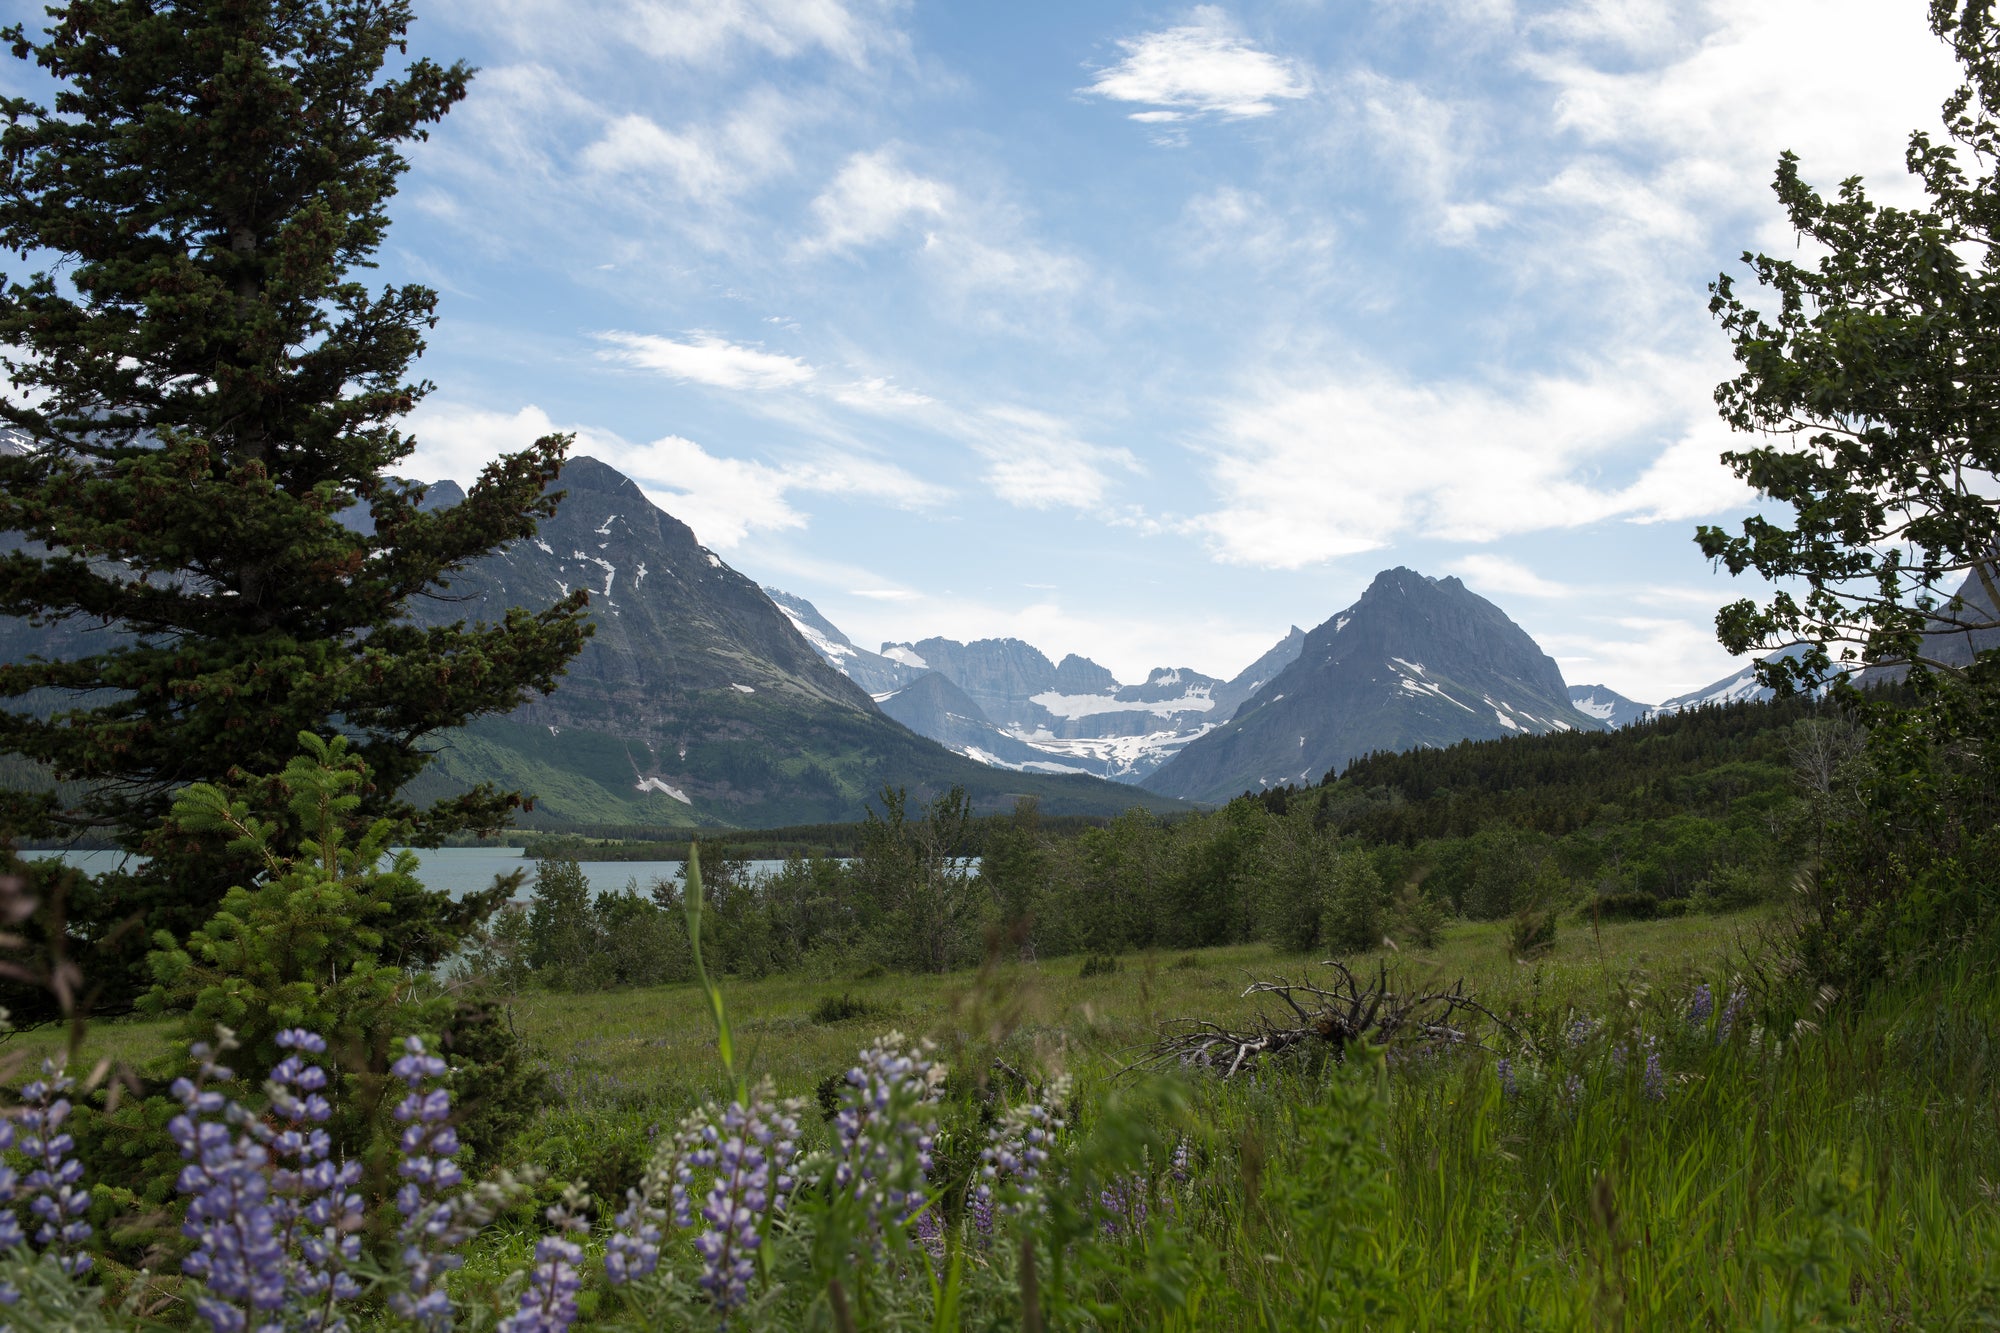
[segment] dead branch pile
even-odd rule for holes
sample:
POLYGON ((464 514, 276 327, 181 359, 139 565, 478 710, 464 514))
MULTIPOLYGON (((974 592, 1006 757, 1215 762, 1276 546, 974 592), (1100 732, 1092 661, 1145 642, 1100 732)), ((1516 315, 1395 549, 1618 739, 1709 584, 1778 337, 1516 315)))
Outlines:
POLYGON ((1446 990, 1427 989, 1400 995, 1390 989, 1386 965, 1380 965, 1373 980, 1363 985, 1343 963, 1328 960, 1323 984, 1282 979, 1252 982, 1242 994, 1275 997, 1286 1009, 1266 1008, 1239 1031, 1207 1020, 1181 1020, 1174 1023, 1129 1067, 1129 1071, 1201 1067, 1227 1079, 1286 1054, 1329 1056, 1338 1061, 1349 1043, 1364 1039, 1376 1045, 1475 1046, 1471 1020, 1481 1016, 1504 1030, 1509 1025, 1465 992, 1462 980, 1446 990))

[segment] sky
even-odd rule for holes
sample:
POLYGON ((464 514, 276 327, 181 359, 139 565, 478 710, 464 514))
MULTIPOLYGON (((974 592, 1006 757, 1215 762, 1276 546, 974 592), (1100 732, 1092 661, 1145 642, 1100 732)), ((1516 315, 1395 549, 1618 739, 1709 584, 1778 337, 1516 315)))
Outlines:
POLYGON ((419 0, 413 50, 479 66, 469 98, 413 150, 379 272, 443 294, 422 372, 438 387, 408 423, 420 442, 407 473, 469 481, 488 458, 557 429, 631 476, 736 569, 809 599, 858 642, 1018 635, 1055 658, 1080 652, 1131 681, 1162 665, 1232 676, 1296 624, 1310 629, 1352 602, 1381 568, 1456 575, 1511 614, 1579 682, 1653 702, 1734 670, 1712 633, 1716 607, 1758 589, 1710 569, 1691 539, 1697 523, 1739 523, 1754 500, 1717 459, 1733 443, 1712 405, 1730 350, 1707 312, 1707 284, 1746 249, 1797 252, 1768 188, 1778 154, 1789 147, 1821 186, 1860 174, 1883 199, 1913 201, 1901 156, 1910 130, 1935 127, 1955 70, 1916 0, 1308 0, 1185 6, 1113 2, 899 3, 895 0, 419 0))

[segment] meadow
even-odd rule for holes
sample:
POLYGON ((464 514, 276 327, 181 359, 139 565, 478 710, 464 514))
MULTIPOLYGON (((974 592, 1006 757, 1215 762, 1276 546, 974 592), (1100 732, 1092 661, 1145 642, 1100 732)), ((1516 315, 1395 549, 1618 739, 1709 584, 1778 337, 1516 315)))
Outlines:
MULTIPOLYGON (((1612 924, 1565 919, 1553 949, 1529 962, 1510 958, 1504 923, 1454 923, 1433 949, 1380 953, 1399 989, 1461 979, 1499 1017, 1466 1043, 1288 1060, 1226 1082, 1200 1070, 1153 1079, 1120 1073, 1174 1019, 1247 1020, 1260 1003, 1241 994, 1250 980, 1306 974, 1313 960, 1262 944, 1123 957, 1115 971, 1086 976, 1080 958, 994 964, 953 975, 784 975, 722 982, 739 1074, 805 1100, 803 1138, 810 1149, 830 1134, 813 1105, 869 1041, 889 1028, 932 1040, 947 1066, 930 1184, 944 1223, 933 1273, 887 1264, 860 1328, 1985 1328, 2000 1323, 2000 1088, 1992 1062, 2000 988, 1983 952, 1850 1003, 1825 991, 1794 1010, 1760 976, 1779 915, 1761 911, 1612 924), (1042 1239, 1053 1267, 1024 1283, 1017 1253, 974 1229, 967 1196, 1007 1081, 995 1070, 1074 1079, 1042 1239)), ((641 1311, 605 1285, 596 1261, 621 1197, 684 1113, 731 1094, 705 992, 688 985, 580 994, 522 991, 513 1020, 549 1071, 552 1099, 503 1164, 546 1172, 538 1207, 573 1179, 598 1198, 579 1327, 679 1327, 678 1317, 641 1311)), ((515 1299, 503 1276, 526 1262, 541 1220, 524 1204, 476 1240, 456 1288, 469 1309, 501 1312, 515 1299)), ((843 1327, 803 1271, 769 1262, 759 1300, 727 1327, 843 1327)), ((162 1048, 164 1027, 117 1021, 93 1025, 78 1058, 141 1058, 162 1048)), ((700 1268, 691 1244, 674 1235, 660 1267, 700 1268)), ((718 1326, 697 1304, 683 1311, 687 1327, 718 1326)))

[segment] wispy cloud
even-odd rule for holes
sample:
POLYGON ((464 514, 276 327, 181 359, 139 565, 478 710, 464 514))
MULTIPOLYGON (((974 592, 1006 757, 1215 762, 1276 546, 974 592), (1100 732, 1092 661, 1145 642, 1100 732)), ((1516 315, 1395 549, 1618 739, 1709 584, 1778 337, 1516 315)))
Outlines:
POLYGON ((1045 411, 1000 405, 956 419, 951 428, 987 461, 984 478, 996 496, 1014 505, 1034 509, 1067 508, 1092 511, 1103 506, 1114 483, 1113 473, 1139 471, 1139 462, 1129 450, 1093 444, 1079 437, 1070 423, 1045 411))
POLYGON ((1447 566, 1452 572, 1461 575, 1473 590, 1482 594, 1516 595, 1546 599, 1565 598, 1576 594, 1575 588, 1544 578, 1516 560, 1492 553, 1476 553, 1459 558, 1447 566))
POLYGON ((783 389, 799 386, 815 378, 815 369, 800 359, 738 344, 708 333, 694 333, 685 341, 644 334, 608 332, 597 336, 612 347, 600 354, 607 359, 681 380, 729 390, 752 391, 783 389))
POLYGON ((1279 101, 1305 98, 1312 84, 1302 66, 1260 49, 1248 40, 1224 11, 1212 5, 1195 8, 1188 23, 1118 41, 1125 58, 1099 73, 1083 93, 1149 108, 1129 113, 1130 119, 1151 124, 1171 123, 1206 116, 1234 119, 1262 117, 1275 112, 1279 101))
POLYGON ((892 148, 853 154, 809 207, 819 229, 802 246, 807 253, 837 253, 886 241, 925 219, 936 220, 946 216, 953 196, 948 186, 901 167, 892 148))
POLYGON ((677 434, 638 443, 587 425, 560 426, 534 404, 509 413, 450 403, 427 403, 408 422, 419 443, 405 467, 426 481, 447 477, 469 484, 492 457, 563 429, 577 435, 573 454, 595 456, 631 477, 658 505, 689 525, 706 545, 722 551, 737 547, 754 533, 804 529, 810 518, 792 503, 793 494, 840 495, 899 508, 922 509, 950 499, 949 491, 882 460, 828 450, 792 459, 769 461, 721 456, 677 434))
POLYGON ((1709 363, 1637 358, 1571 375, 1546 374, 1499 387, 1471 380, 1426 384, 1359 361, 1290 380, 1267 378, 1221 410, 1209 449, 1219 506, 1191 522, 1224 561, 1271 568, 1298 568, 1419 536, 1478 542, 1618 517, 1655 521, 1713 513, 1747 502, 1750 493, 1718 461, 1727 434, 1706 410, 1706 391, 1718 375, 1709 363), (1631 467, 1635 457, 1644 470, 1628 485, 1610 483, 1603 473, 1631 467))
POLYGON ((604 61, 631 51, 688 65, 710 64, 740 53, 789 60, 818 52, 852 65, 864 64, 875 52, 901 49, 904 44, 890 17, 904 6, 895 0, 698 0, 445 0, 444 8, 468 22, 478 22, 524 49, 593 55, 604 61))

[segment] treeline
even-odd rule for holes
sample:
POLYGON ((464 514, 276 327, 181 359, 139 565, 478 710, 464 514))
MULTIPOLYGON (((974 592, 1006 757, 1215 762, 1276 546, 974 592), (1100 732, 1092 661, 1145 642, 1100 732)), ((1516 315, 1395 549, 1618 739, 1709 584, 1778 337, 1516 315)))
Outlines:
MULTIPOLYGON (((690 837, 698 841, 704 856, 755 861, 781 861, 794 856, 848 858, 859 856, 867 842, 869 826, 866 820, 760 829, 704 829, 674 837, 662 837, 657 829, 638 830, 625 828, 595 833, 567 833, 532 836, 520 841, 526 858, 608 862, 687 861, 690 837)), ((980 856, 991 831, 1006 826, 1008 814, 971 817, 964 834, 965 855, 980 856)), ((1068 814, 1043 817, 1043 826, 1053 836, 1067 836, 1110 823, 1110 816, 1068 814)))
MULTIPOLYGON (((709 889, 704 955, 723 971, 755 974, 804 968, 838 976, 865 966, 933 971, 970 964, 995 951, 1045 958, 1265 941, 1289 950, 1363 951, 1385 938, 1425 947, 1445 920, 1517 918, 1521 940, 1542 940, 1566 912, 1633 917, 1741 907, 1781 892, 1807 855, 1864 735, 1836 706, 1789 700, 1704 709, 1617 732, 1521 738, 1361 760, 1328 785, 1239 797, 1220 810, 1164 821, 1139 809, 1106 823, 1048 819, 1028 800, 1005 818, 972 819, 958 793, 918 808, 893 791, 854 833, 848 860, 794 853, 775 875, 750 876, 736 842, 702 847, 709 889)), ((590 899, 573 867, 548 860, 533 905, 496 927, 513 980, 588 987, 683 980, 691 969, 679 879, 590 899)))

